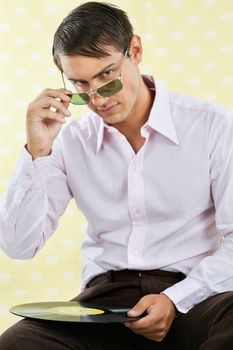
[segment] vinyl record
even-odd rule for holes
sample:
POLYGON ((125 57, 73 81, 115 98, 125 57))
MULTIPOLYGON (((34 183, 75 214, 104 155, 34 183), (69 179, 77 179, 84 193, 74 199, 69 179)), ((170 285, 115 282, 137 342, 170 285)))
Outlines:
POLYGON ((92 305, 88 303, 84 303, 72 301, 66 302, 46 302, 30 303, 13 306, 10 310, 10 312, 16 315, 24 317, 45 320, 69 322, 108 323, 117 323, 126 322, 137 320, 141 317, 128 317, 127 313, 131 308, 109 307, 104 307, 99 308, 95 305, 92 305))

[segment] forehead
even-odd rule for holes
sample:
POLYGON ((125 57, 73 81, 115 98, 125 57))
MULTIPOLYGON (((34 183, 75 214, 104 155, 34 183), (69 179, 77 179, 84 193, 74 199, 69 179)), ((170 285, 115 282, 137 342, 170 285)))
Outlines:
POLYGON ((88 78, 92 77, 106 67, 112 64, 113 65, 119 62, 119 61, 122 56, 122 52, 117 51, 115 48, 111 48, 106 51, 108 55, 101 57, 92 57, 80 55, 64 55, 60 54, 59 57, 62 69, 65 75, 69 78, 69 77, 88 80, 88 78))

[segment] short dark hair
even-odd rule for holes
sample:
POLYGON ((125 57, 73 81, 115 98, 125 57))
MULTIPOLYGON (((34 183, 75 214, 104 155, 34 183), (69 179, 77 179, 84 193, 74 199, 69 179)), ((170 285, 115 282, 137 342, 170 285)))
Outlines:
POLYGON ((106 51, 106 46, 110 45, 114 47, 119 51, 125 52, 133 35, 133 28, 126 13, 115 5, 102 2, 91 1, 80 5, 72 11, 65 17, 56 31, 54 37, 52 52, 54 61, 58 68, 62 71, 62 69, 59 58, 59 54, 68 55, 80 55, 92 57, 103 57, 109 55, 106 51))

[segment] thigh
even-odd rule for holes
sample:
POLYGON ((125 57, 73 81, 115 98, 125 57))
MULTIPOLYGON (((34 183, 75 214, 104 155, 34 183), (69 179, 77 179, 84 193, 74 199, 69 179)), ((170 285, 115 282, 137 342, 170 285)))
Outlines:
POLYGON ((174 321, 168 336, 170 342, 174 349, 193 350, 215 349, 220 350, 225 349, 225 344, 230 345, 229 349, 233 347, 233 292, 226 292, 224 293, 220 293, 205 300, 191 309, 188 313, 178 316, 174 321))
POLYGON ((42 321, 31 319, 24 319, 8 329, 0 338, 0 350, 40 350, 44 349, 55 350, 127 350, 137 349, 144 350, 167 350, 165 345, 153 342, 135 334, 123 325, 121 324, 89 324, 62 322, 42 321))

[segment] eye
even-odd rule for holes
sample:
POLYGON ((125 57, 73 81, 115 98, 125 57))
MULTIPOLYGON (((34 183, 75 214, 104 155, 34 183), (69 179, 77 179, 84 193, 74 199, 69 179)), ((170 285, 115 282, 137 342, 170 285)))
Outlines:
POLYGON ((102 76, 106 78, 110 77, 113 73, 113 71, 111 68, 110 70, 106 70, 106 71, 102 73, 102 76))
POLYGON ((79 81, 73 81, 73 85, 77 87, 85 87, 87 84, 87 82, 79 81))

